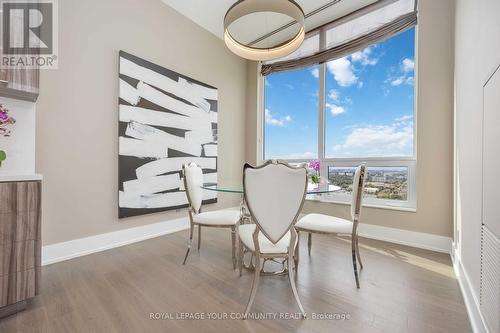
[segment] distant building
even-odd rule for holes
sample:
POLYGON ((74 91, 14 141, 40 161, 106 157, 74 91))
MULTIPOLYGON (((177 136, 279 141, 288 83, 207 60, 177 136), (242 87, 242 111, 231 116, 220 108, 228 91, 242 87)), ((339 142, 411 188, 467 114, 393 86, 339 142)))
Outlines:
POLYGON ((372 179, 370 179, 374 182, 377 182, 382 183, 386 182, 386 175, 375 175, 377 176, 372 176, 372 179))
POLYGON ((365 187, 364 189, 365 193, 370 194, 375 194, 380 190, 377 188, 369 187, 365 187))

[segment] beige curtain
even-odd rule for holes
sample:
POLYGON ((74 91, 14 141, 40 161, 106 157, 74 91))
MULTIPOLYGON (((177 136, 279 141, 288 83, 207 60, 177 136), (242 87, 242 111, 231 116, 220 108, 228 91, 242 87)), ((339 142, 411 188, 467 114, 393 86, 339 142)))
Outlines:
POLYGON ((288 56, 263 63, 261 71, 263 75, 306 67, 336 59, 341 58, 380 41, 387 39, 412 27, 417 24, 417 0, 381 0, 348 15, 309 32, 300 48, 288 56))

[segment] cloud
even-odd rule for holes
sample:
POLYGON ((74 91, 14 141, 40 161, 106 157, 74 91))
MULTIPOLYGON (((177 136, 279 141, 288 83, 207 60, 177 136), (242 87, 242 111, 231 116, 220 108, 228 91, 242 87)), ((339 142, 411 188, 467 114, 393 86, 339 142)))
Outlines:
POLYGON ((347 87, 352 85, 356 83, 358 79, 354 72, 354 67, 348 57, 338 59, 328 62, 327 65, 328 71, 332 74, 339 85, 343 87, 347 87))
POLYGON ((334 89, 330 89, 330 92, 329 90, 328 96, 332 101, 337 102, 338 102, 340 97, 340 93, 336 90, 334 89))
POLYGON ((399 86, 405 82, 405 78, 406 77, 402 76, 395 79, 392 79, 390 82, 391 85, 394 86, 399 86))
POLYGON ((409 85, 414 85, 414 78, 411 74, 413 73, 414 67, 414 62, 411 58, 406 58, 401 61, 400 65, 400 69, 399 71, 393 68, 389 74, 385 82, 393 86, 400 86, 404 84, 409 85))
POLYGON ((404 115, 400 117, 394 119, 395 123, 397 123, 408 124, 413 122, 413 115, 404 115))
POLYGON ((414 62, 412 59, 406 58, 402 61, 401 67, 404 73, 410 72, 414 70, 414 62))
MULTIPOLYGON (((339 85, 343 87, 348 87, 357 84, 359 88, 363 87, 363 82, 357 80, 359 79, 356 73, 359 66, 373 66, 377 64, 381 56, 375 57, 373 53, 374 47, 367 47, 348 56, 328 62, 327 67, 328 71, 332 74, 339 85)), ((313 71, 317 71, 316 67, 313 71)))
POLYGON ((348 111, 342 106, 338 105, 339 103, 344 104, 352 104, 352 100, 351 99, 347 97, 342 100, 341 99, 340 92, 334 89, 330 89, 328 93, 328 97, 329 101, 325 103, 325 106, 330 112, 334 117, 344 113, 348 111))
POLYGON ((319 69, 316 67, 311 70, 311 74, 314 76, 312 77, 319 78, 319 69))
POLYGON ((371 57, 372 53, 372 47, 368 47, 360 51, 358 51, 352 54, 351 57, 352 62, 356 62, 359 63, 364 66, 370 65, 371 66, 376 65, 378 62, 379 58, 377 58, 371 57))
POLYGON ((346 112, 346 110, 344 107, 340 106, 339 106, 335 104, 326 103, 325 105, 329 110, 333 117, 337 116, 346 112))
POLYGON ((284 127, 287 123, 291 122, 292 120, 291 116, 288 115, 284 117, 279 118, 275 118, 273 114, 271 113, 269 109, 265 109, 265 120, 266 124, 274 126, 284 127))
POLYGON ((413 116, 406 115, 402 117, 394 119, 392 123, 385 125, 370 125, 362 127, 355 127, 351 129, 351 133, 348 134, 343 143, 334 146, 333 151, 340 155, 355 154, 361 156, 377 156, 400 155, 406 155, 410 154, 413 146, 413 116))
POLYGON ((289 89, 292 90, 294 89, 294 86, 291 84, 285 83, 284 86, 289 89))

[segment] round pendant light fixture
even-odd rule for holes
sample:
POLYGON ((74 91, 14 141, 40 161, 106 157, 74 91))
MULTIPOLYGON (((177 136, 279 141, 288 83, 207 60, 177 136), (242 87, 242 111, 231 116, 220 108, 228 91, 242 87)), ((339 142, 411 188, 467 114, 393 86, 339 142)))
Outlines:
POLYGON ((231 51, 239 56, 250 60, 259 61, 270 60, 286 56, 298 49, 304 40, 305 34, 305 16, 301 7, 294 0, 240 0, 230 7, 225 16, 224 21, 224 40, 226 45, 231 51), (293 36, 284 41, 279 42, 275 45, 261 47, 237 40, 230 32, 230 26, 238 20, 253 14, 265 13, 280 14, 291 18, 295 21, 294 25, 298 24, 297 32, 293 36))

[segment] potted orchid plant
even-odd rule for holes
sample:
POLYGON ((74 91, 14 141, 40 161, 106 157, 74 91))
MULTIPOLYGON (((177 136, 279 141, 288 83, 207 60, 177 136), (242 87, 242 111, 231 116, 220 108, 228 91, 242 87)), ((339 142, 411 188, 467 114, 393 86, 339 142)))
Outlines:
POLYGON ((313 184, 318 185, 320 182, 320 160, 311 160, 308 165, 310 170, 312 171, 310 179, 313 184))
MULTIPOLYGON (((0 104, 0 137, 9 137, 11 132, 9 128, 7 128, 16 123, 16 119, 9 115, 9 111, 5 105, 4 104, 0 104)), ((7 156, 5 151, 4 150, 0 150, 0 167, 3 160, 4 161, 5 160, 7 156)))

